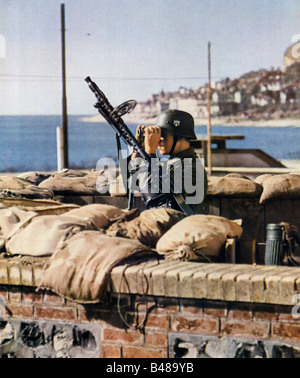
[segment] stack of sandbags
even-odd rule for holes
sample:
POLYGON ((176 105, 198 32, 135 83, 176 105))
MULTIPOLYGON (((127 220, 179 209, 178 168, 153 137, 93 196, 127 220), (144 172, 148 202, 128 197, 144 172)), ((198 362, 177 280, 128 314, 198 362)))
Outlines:
POLYGON ((2 247, 5 243, 5 253, 12 255, 16 255, 37 256, 41 257, 46 256, 51 256, 56 250, 60 248, 65 241, 72 236, 84 230, 97 230, 96 226, 88 219, 65 214, 59 215, 46 215, 40 216, 34 212, 23 211, 16 208, 0 209, 1 227, 1 231, 2 247))
POLYGON ((43 181, 51 176, 51 173, 47 172, 25 172, 18 175, 17 178, 24 180, 32 184, 37 186, 43 181))
POLYGON ((14 235, 18 233, 18 231, 30 224, 31 220, 38 215, 36 212, 30 211, 26 211, 19 209, 16 207, 5 209, 0 209, 0 251, 4 247, 6 242, 10 240, 14 235))
POLYGON ((27 181, 23 179, 12 176, 0 176, 0 198, 17 198, 40 199, 54 199, 54 193, 50 190, 46 188, 40 188, 27 181))
POLYGON ((146 210, 140 213, 135 211, 134 215, 130 219, 125 215, 111 225, 106 232, 106 235, 122 237, 139 240, 142 243, 153 248, 155 248, 157 242, 161 236, 175 224, 187 216, 186 215, 176 210, 165 208, 156 209, 146 210))
POLYGON ((109 275, 113 267, 120 265, 137 263, 157 257, 157 254, 148 247, 143 245, 137 240, 130 240, 125 238, 111 237, 96 231, 85 231, 74 236, 66 241, 60 250, 57 250, 49 260, 49 264, 43 272, 40 288, 49 289, 66 298, 83 303, 91 303, 98 302, 104 299, 109 281, 109 275))
POLYGON ((172 259, 196 261, 221 261, 224 248, 228 238, 239 238, 243 231, 241 224, 241 220, 232 221, 222 217, 205 215, 201 215, 187 216, 182 213, 172 209, 161 208, 161 209, 144 210, 140 215, 136 214, 130 219, 126 214, 121 217, 106 230, 106 234, 113 237, 122 237, 137 240, 146 245, 152 248, 156 248, 157 252, 162 255, 167 259, 172 259))
POLYGON ((259 198, 263 190, 262 186, 258 183, 240 174, 229 174, 223 177, 216 177, 212 176, 208 178, 208 188, 207 195, 210 196, 222 197, 243 198, 250 198, 257 197, 259 198))
POLYGON ((70 211, 69 210, 68 215, 77 216, 77 217, 86 218, 93 222, 98 229, 107 229, 112 223, 117 221, 122 215, 126 214, 124 211, 114 206, 109 205, 105 204, 89 204, 91 205, 86 205, 70 211))
POLYGON ((202 261, 206 262, 217 261, 220 259, 227 240, 227 238, 239 238, 243 230, 240 225, 241 221, 231 221, 223 217, 204 215, 196 215, 187 217, 176 224, 160 238, 156 246, 156 251, 167 259, 172 259, 186 261, 202 261))
POLYGON ((74 204, 64 204, 58 201, 48 200, 35 199, 19 198, 13 198, 0 198, 0 209, 15 207, 21 210, 28 211, 33 211, 41 215, 58 215, 63 214, 74 209, 80 208, 79 206, 74 204))
POLYGON ((109 177, 105 170, 99 171, 92 171, 88 173, 77 171, 71 170, 66 172, 58 173, 52 175, 48 178, 40 183, 38 187, 50 190, 58 195, 99 195, 99 193, 108 195, 109 185, 109 177))
POLYGON ((49 207, 34 207, 25 209, 21 209, 17 207, 12 207, 4 209, 0 209, 0 241, 2 241, 0 248, 5 245, 5 249, 6 253, 13 255, 44 256, 51 256, 67 239, 76 234, 85 230, 97 230, 101 232, 107 228, 125 212, 113 206, 98 204, 92 204, 81 207, 66 205, 57 206, 53 208, 49 207), (63 209, 59 212, 60 207, 63 209), (62 211, 68 209, 69 211, 62 211))
POLYGON ((54 193, 44 188, 40 188, 35 185, 41 181, 45 180, 51 174, 41 174, 28 172, 18 176, 19 177, 5 176, 0 176, 0 209, 3 208, 17 207, 22 210, 34 211, 42 215, 58 215, 79 207, 74 204, 62 204, 54 195, 54 193))
POLYGON ((263 190, 262 194, 260 198, 260 205, 270 201, 281 200, 295 200, 300 198, 300 174, 294 174, 267 175, 261 175, 254 180, 261 183, 263 190))

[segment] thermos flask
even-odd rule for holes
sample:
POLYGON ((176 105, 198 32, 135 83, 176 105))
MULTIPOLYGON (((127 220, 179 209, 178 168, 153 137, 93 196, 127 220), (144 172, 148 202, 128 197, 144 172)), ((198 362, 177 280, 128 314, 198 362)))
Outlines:
POLYGON ((283 261, 284 255, 284 233, 285 229, 283 225, 277 224, 268 224, 267 227, 266 243, 265 256, 265 265, 281 265, 283 261))

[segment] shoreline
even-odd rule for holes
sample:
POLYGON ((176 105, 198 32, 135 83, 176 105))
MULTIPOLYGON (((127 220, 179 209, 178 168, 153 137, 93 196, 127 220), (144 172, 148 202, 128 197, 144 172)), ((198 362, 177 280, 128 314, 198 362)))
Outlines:
MULTIPOLYGON (((248 120, 241 120, 237 121, 233 120, 229 120, 224 118, 218 118, 211 121, 212 126, 216 126, 218 125, 236 127, 234 126, 241 127, 300 127, 300 120, 287 118, 278 120, 271 119, 267 120, 254 121, 248 120)), ((195 126, 207 126, 207 121, 205 120, 195 119, 195 126)))
MULTIPOLYGON (((223 118, 212 118, 211 123, 212 126, 218 126, 241 127, 300 127, 300 119, 285 118, 281 119, 272 119, 256 121, 246 120, 235 120, 227 118, 223 118)), ((147 118, 142 115, 139 117, 136 115, 128 115, 123 117, 124 121, 129 123, 150 125, 151 124, 155 124, 156 118, 147 118)), ((96 115, 94 116, 82 117, 81 121, 89 123, 93 123, 106 122, 104 118, 100 115, 96 115)), ((195 122, 195 126, 207 126, 207 119, 194 118, 195 122)))
MULTIPOLYGON (((53 174, 64 171, 64 169, 60 171, 54 169, 51 170, 29 170, 5 171, 1 171, 0 169, 0 177, 3 176, 13 176, 17 177, 26 173, 32 172, 39 173, 44 173, 53 174)), ((298 172, 299 172, 300 164, 300 158, 298 159, 281 159, 277 160, 279 161, 289 170, 294 170, 298 172)), ((68 170, 75 170, 89 172, 96 169, 94 167, 89 168, 85 167, 73 167, 71 166, 68 170)), ((217 169, 220 167, 214 167, 213 168, 217 169)), ((239 167, 242 168, 244 167, 239 167)))

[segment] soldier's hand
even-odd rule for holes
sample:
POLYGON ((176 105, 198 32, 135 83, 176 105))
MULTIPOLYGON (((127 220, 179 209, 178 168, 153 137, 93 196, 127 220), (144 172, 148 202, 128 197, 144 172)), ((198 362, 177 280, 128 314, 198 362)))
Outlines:
POLYGON ((146 126, 142 125, 138 125, 137 129, 136 130, 135 137, 138 142, 141 146, 142 147, 144 148, 144 143, 143 130, 144 130, 146 126))
POLYGON ((161 137, 161 129, 157 126, 149 126, 144 129, 145 135, 145 141, 144 141, 146 153, 151 154, 156 154, 156 151, 158 147, 161 137))

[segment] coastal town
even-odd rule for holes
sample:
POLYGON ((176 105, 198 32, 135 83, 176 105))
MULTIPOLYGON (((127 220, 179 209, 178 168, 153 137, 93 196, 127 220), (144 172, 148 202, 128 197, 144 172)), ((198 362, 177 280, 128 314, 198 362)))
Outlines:
MULTIPOLYGON (((211 83, 211 113, 212 119, 218 119, 222 118, 226 123, 233 123, 243 121, 258 121, 279 120, 289 118, 295 120, 300 120, 300 112, 299 108, 300 98, 300 62, 283 69, 278 68, 264 69, 247 73, 238 78, 233 79, 227 78, 220 81, 211 83)), ((208 83, 195 89, 180 87, 176 92, 166 92, 163 90, 157 94, 153 94, 150 99, 144 102, 139 102, 133 114, 135 118, 149 119, 150 120, 154 118, 161 112, 167 109, 180 109, 191 113, 196 120, 205 120, 208 115, 208 83)))

